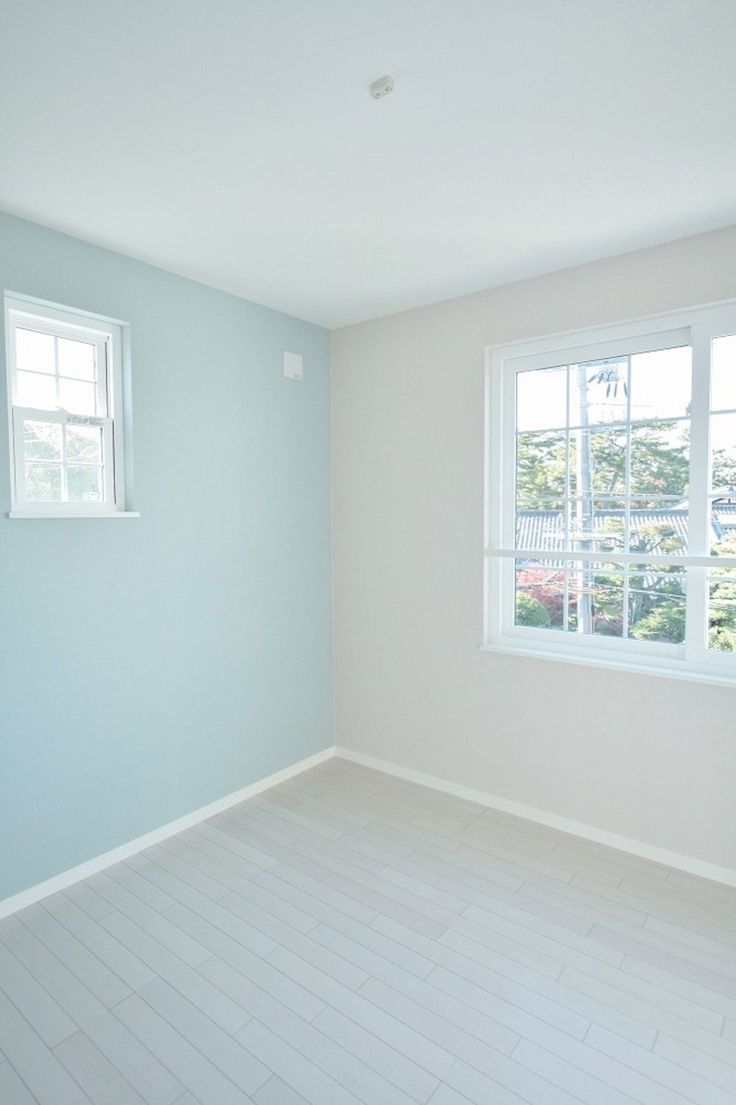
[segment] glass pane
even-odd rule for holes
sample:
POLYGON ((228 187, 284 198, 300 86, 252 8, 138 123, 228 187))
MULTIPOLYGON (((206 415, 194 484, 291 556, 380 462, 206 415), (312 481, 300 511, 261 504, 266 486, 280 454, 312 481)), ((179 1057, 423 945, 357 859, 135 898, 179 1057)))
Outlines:
POLYGON ((54 376, 19 371, 16 375, 16 386, 15 403, 20 406, 43 409, 55 409, 57 405, 56 380, 54 376))
POLYGON ((562 629, 564 625, 565 593, 565 582, 566 574, 562 562, 520 561, 516 560, 516 573, 515 624, 539 628, 562 629))
POLYGON ((91 381, 95 381, 96 348, 92 343, 63 338, 58 338, 58 371, 60 375, 91 381))
POLYGON ((687 494, 689 474, 689 423, 662 422, 646 426, 633 426, 631 432, 631 494, 636 497, 640 507, 652 504, 658 507, 665 496, 684 500, 687 494))
POLYGON ((728 336, 714 339, 712 343, 711 378, 711 410, 736 409, 736 336, 728 336))
POLYGON ((566 426, 567 392, 567 367, 557 367, 517 373, 517 430, 524 431, 562 427, 566 426))
POLYGON ((80 466, 69 465, 67 472, 68 496, 70 501, 102 501, 102 468, 96 465, 80 466))
POLYGON ((618 637, 623 635, 624 585, 624 570, 619 566, 602 563, 587 563, 579 565, 570 572, 569 588, 571 601, 571 616, 569 620, 569 628, 579 633, 618 637))
POLYGON ((713 501, 711 508, 711 553, 715 555, 728 556, 736 556, 736 497, 713 501))
POLYGON ((549 509, 562 509, 566 491, 566 436, 564 432, 552 432, 546 433, 521 433, 517 435, 516 480, 516 490, 517 506, 521 508, 546 503, 549 509))
POLYGON ((600 501, 595 499, 575 498, 570 503, 570 537, 573 548, 581 550, 623 551, 625 542, 625 513, 622 503, 611 500, 600 501))
POLYGON ((736 652, 736 569, 717 569, 709 572, 708 644, 709 649, 722 652, 736 652))
POLYGON ((59 378, 59 405, 66 411, 79 414, 96 414, 96 391, 95 384, 59 378))
POLYGON ((598 428, 571 430, 570 465, 570 489, 573 496, 583 499, 588 498, 622 500, 626 489, 626 454, 627 436, 625 428, 613 430, 598 428))
POLYGON ((18 369, 50 374, 55 372, 54 338, 49 335, 21 328, 16 328, 16 365, 18 369))
POLYGON ((545 503, 536 504, 529 502, 527 506, 516 511, 516 549, 532 549, 551 552, 563 549, 565 545, 565 512, 545 503))
POLYGON ((736 414, 718 414, 711 416, 710 427, 712 466, 711 487, 714 495, 728 497, 730 492, 736 487, 736 414))
POLYGON ((691 350, 689 346, 681 347, 633 355, 631 359, 631 421, 647 419, 681 418, 688 415, 691 398, 691 350))
POLYGON ((628 405, 628 357, 618 357, 582 363, 570 366, 570 426, 583 426, 626 421, 628 405))
POLYGON ((686 574, 683 568, 648 565, 632 565, 629 570, 629 635, 634 639, 676 644, 683 644, 685 635, 685 586, 686 574))
POLYGON ((683 553, 687 550, 689 518, 689 511, 687 503, 664 500, 660 501, 653 500, 645 507, 633 501, 630 516, 629 551, 650 554, 658 553, 662 554, 683 553))
POLYGON ((712 470, 711 477, 711 552, 718 555, 736 555, 736 414, 718 414, 711 417, 710 426, 712 470))
POLYGON ((61 427, 59 423, 28 420, 23 422, 24 444, 24 455, 26 459, 61 461, 61 442, 62 438, 61 427))
POLYGON ((66 432, 67 459, 70 463, 79 462, 98 464, 102 463, 102 430, 98 427, 94 427, 67 425, 66 432))
POLYGON ((60 466, 28 463, 25 466, 25 496, 28 501, 37 502, 46 501, 57 502, 61 500, 61 471, 60 466))

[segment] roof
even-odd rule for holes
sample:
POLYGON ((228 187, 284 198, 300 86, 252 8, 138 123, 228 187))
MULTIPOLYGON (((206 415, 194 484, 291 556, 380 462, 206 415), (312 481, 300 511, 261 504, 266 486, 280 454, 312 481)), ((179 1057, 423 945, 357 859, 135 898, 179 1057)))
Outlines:
MULTIPOLYGON (((560 511, 530 510, 518 510, 517 515, 517 547, 523 549, 534 549, 542 551, 559 551, 563 545, 564 525, 564 514, 560 511)), ((675 507, 659 509, 632 509, 630 515, 632 530, 636 532, 651 526, 665 526, 679 540, 680 548, 668 547, 666 551, 676 555, 685 555, 687 541, 689 512, 687 504, 675 507)), ((712 508, 711 522, 714 541, 718 541, 730 533, 736 534, 736 503, 726 503, 714 502, 712 508)), ((617 521, 623 526, 625 515, 624 510, 600 510, 595 512, 596 523, 594 534, 600 536, 607 530, 606 522, 617 521)))

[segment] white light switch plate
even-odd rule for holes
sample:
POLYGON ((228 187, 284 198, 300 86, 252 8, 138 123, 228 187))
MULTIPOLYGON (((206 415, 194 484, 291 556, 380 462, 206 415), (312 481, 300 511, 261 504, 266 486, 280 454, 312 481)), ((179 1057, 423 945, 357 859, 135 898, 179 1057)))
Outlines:
POLYGON ((294 380, 301 381, 303 377, 303 358, 301 354, 288 351, 283 351, 283 373, 286 378, 294 380))

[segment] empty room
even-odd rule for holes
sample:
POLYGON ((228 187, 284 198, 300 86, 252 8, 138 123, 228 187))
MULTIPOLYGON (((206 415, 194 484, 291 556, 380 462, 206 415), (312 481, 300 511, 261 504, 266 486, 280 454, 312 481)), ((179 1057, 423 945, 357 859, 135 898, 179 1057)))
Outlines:
POLYGON ((0 389, 7 414, 0 418, 0 1105, 736 1105, 736 0, 0 0, 0 389))

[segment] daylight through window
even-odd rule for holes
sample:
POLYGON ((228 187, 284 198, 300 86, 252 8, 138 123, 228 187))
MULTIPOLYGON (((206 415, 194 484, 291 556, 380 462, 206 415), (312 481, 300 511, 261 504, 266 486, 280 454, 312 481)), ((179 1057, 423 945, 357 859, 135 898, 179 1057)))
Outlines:
POLYGON ((6 298, 6 330, 13 475, 12 513, 85 514, 123 510, 122 421, 119 417, 120 389, 121 327, 84 314, 38 305, 30 301, 6 298))
POLYGON ((736 676, 736 395, 736 311, 728 309, 696 312, 665 330, 648 329, 651 323, 576 335, 571 343, 543 342, 491 351, 488 399, 489 438, 486 644, 535 652, 723 676, 736 676))

